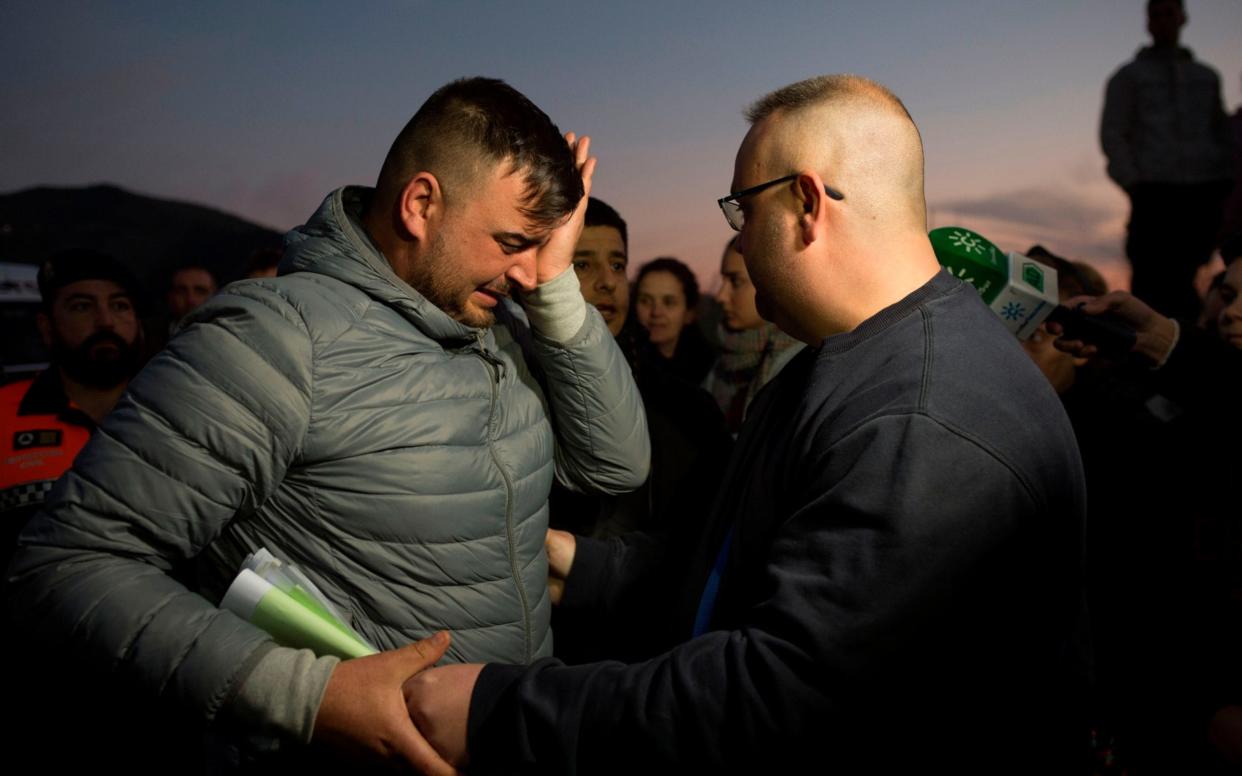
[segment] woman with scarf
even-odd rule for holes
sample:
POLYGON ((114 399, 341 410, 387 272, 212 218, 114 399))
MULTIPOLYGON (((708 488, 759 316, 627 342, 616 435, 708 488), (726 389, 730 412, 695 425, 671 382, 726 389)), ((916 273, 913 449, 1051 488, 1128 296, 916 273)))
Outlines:
POLYGON ((704 385, 716 400, 732 433, 736 435, 741 427, 746 409, 757 394, 804 345, 759 316, 755 302, 755 288, 751 283, 742 256, 736 249, 733 239, 725 247, 721 265, 722 284, 715 297, 722 309, 722 351, 704 385))

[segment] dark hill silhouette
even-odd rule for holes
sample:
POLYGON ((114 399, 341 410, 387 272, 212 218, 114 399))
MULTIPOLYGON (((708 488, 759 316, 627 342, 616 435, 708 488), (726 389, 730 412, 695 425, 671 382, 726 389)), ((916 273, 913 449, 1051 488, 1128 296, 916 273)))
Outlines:
POLYGON ((242 276, 249 256, 257 249, 280 246, 281 233, 209 207, 141 195, 110 185, 96 185, 87 187, 36 187, 0 196, 0 261, 36 264, 57 251, 75 247, 89 247, 112 254, 132 268, 156 303, 173 269, 187 263, 198 263, 213 270, 223 284, 242 276))

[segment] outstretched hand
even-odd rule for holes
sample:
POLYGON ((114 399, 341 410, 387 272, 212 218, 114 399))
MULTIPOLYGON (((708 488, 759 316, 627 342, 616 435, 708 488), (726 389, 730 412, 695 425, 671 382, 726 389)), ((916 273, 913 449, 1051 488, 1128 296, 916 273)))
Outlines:
POLYGON ((405 682, 431 666, 442 657, 450 642, 449 634, 442 631, 430 637, 398 649, 342 662, 333 670, 315 721, 312 742, 324 744, 375 764, 407 771, 412 769, 430 776, 449 776, 457 771, 438 755, 412 722, 404 701, 402 687, 405 682))
POLYGON ((576 245, 583 228, 591 185, 597 159, 589 155, 590 139, 587 135, 578 139, 572 131, 565 134, 566 141, 574 154, 576 166, 582 178, 583 195, 577 207, 566 220, 553 230, 548 240, 539 248, 536 259, 536 283, 540 285, 558 276, 571 266, 576 245))
MULTIPOLYGON (((1114 291, 1098 297, 1082 296, 1067 300, 1062 304, 1088 315, 1108 314, 1135 330, 1136 338, 1132 353, 1141 356, 1153 364, 1162 364, 1176 344, 1177 329, 1176 324, 1127 291, 1114 291)), ((1046 328, 1058 338, 1054 344, 1058 349, 1076 356, 1090 359, 1098 355, 1099 349, 1094 345, 1078 340, 1063 338, 1064 331, 1060 324, 1049 322, 1046 328)))

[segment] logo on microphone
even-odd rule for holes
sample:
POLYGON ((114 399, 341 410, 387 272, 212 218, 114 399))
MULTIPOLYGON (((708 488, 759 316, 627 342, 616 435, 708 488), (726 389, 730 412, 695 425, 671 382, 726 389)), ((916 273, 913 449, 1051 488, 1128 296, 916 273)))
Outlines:
POLYGON ((1001 316, 1005 319, 1011 321, 1021 320, 1026 314, 1026 308, 1021 304, 1015 301, 1011 301, 1003 306, 1000 311, 1001 316))
POLYGON ((974 252, 980 255, 984 254, 985 250, 979 237, 971 233, 955 229, 948 236, 950 241, 954 246, 962 249, 967 252, 974 252))
POLYGON ((1035 288, 1042 293, 1045 289, 1044 284, 1044 273, 1038 265, 1032 262, 1027 262, 1023 264, 1022 273, 1023 279, 1026 283, 1035 288))

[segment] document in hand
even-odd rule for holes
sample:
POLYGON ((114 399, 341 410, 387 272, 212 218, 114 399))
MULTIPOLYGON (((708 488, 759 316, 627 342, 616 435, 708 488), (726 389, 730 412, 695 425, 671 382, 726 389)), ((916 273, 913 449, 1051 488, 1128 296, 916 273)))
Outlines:
POLYGON ((262 547, 247 557, 239 574, 227 591, 220 605, 266 631, 281 645, 297 648, 309 648, 318 655, 335 655, 345 659, 373 654, 378 651, 351 628, 344 617, 296 566, 278 559, 262 547))

